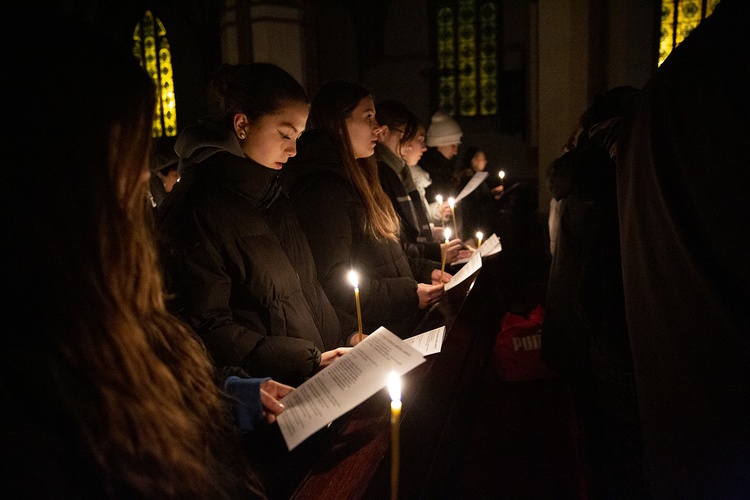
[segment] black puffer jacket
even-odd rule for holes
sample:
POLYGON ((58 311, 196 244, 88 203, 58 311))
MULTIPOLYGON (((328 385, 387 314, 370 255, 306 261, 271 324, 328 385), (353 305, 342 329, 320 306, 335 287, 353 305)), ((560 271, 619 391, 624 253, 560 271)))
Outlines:
POLYGON ((343 344, 339 321, 318 281, 310 249, 289 202, 280 191, 280 172, 262 166, 245 157, 232 133, 213 125, 203 124, 185 130, 178 140, 175 149, 180 157, 181 180, 159 210, 158 230, 168 289, 176 295, 170 307, 199 332, 218 367, 241 366, 252 376, 266 376, 296 386, 317 369, 321 352, 343 344))
POLYGON ((417 281, 429 283, 431 273, 440 263, 418 258, 408 258, 398 241, 379 241, 365 230, 366 209, 362 200, 346 173, 333 141, 323 130, 306 131, 297 143, 297 157, 291 158, 286 169, 284 188, 297 210, 298 217, 310 243, 322 285, 341 317, 348 316, 348 327, 356 329, 356 308, 353 288, 346 278, 350 269, 358 271, 363 325, 366 333, 383 326, 401 336, 410 335, 425 311, 418 309, 417 281))

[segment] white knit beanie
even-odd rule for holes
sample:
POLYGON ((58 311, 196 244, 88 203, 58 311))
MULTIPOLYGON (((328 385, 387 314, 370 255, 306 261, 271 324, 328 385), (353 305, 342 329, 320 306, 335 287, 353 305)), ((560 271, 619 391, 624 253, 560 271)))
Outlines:
POLYGON ((448 115, 441 111, 438 111, 432 116, 430 125, 426 134, 426 145, 429 147, 443 146, 456 144, 460 144, 463 133, 460 127, 456 121, 448 115))

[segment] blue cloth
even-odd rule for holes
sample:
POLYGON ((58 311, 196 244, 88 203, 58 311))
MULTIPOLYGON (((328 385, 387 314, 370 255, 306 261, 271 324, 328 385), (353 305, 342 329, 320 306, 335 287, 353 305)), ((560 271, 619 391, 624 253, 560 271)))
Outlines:
POLYGON ((260 393, 260 386, 265 381, 270 380, 270 377, 264 378, 241 378, 237 376, 229 376, 224 383, 224 389, 226 393, 233 401, 232 410, 239 428, 244 431, 254 430, 256 426, 263 417, 263 408, 260 393))

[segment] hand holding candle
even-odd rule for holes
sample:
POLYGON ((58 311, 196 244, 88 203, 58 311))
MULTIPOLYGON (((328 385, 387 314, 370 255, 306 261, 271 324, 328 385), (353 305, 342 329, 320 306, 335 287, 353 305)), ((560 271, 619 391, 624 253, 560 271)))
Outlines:
POLYGON ((401 406, 401 383, 400 378, 396 372, 390 372, 388 380, 388 387, 391 399, 391 436, 392 440, 391 447, 391 499, 394 500, 398 499, 399 465, 399 430, 401 406))
POLYGON ((443 203, 443 199, 441 195, 436 195, 436 201, 438 202, 441 215, 441 227, 445 227, 445 218, 443 212, 443 206, 442 208, 443 203))
POLYGON ((451 196, 448 200, 454 225, 454 228, 456 235, 458 238, 457 223, 455 212, 455 199, 451 196))
MULTIPOLYGON (((443 247, 442 256, 441 271, 440 276, 439 283, 442 283, 442 281, 447 254, 447 246, 443 247)), ((446 227, 444 230, 445 242, 447 244, 450 242, 451 232, 450 228, 446 227)))
POLYGON ((363 332, 361 312, 359 292, 358 283, 358 277, 357 273, 353 270, 351 270, 348 275, 348 278, 351 284, 353 285, 355 293, 356 310, 357 314, 358 326, 359 341, 361 342, 363 338, 363 332))

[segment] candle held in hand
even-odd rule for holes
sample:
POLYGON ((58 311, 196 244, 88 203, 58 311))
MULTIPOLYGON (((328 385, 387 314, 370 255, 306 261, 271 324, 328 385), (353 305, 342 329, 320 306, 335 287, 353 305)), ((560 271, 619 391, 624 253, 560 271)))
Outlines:
POLYGON ((358 328, 359 340, 361 343, 363 336, 363 331, 362 322, 360 301, 358 283, 358 277, 357 273, 353 270, 351 270, 348 275, 348 279, 354 288, 357 317, 358 323, 358 328))
POLYGON ((391 398, 391 489, 391 499, 394 500, 398 499, 399 467, 399 431, 401 407, 401 383, 400 378, 396 372, 390 372, 388 380, 388 387, 391 398))
POLYGON ((455 212, 455 199, 451 197, 448 200, 448 201, 451 211, 456 237, 458 237, 457 224, 457 222, 455 212))
MULTIPOLYGON (((447 245, 443 248, 442 255, 441 271, 440 276, 439 283, 442 283, 442 281, 447 254, 447 245)), ((445 243, 447 244, 450 242, 451 232, 450 228, 444 228, 445 243)))
POLYGON ((481 246, 483 235, 483 233, 482 232, 478 232, 476 233, 477 245, 477 249, 481 246))
POLYGON ((441 216, 441 227, 445 227, 445 219, 442 208, 443 201, 443 197, 440 195, 436 195, 436 200, 438 203, 441 216))
POLYGON ((498 174, 500 181, 500 185, 504 185, 504 181, 505 173, 503 170, 500 170, 498 174))

